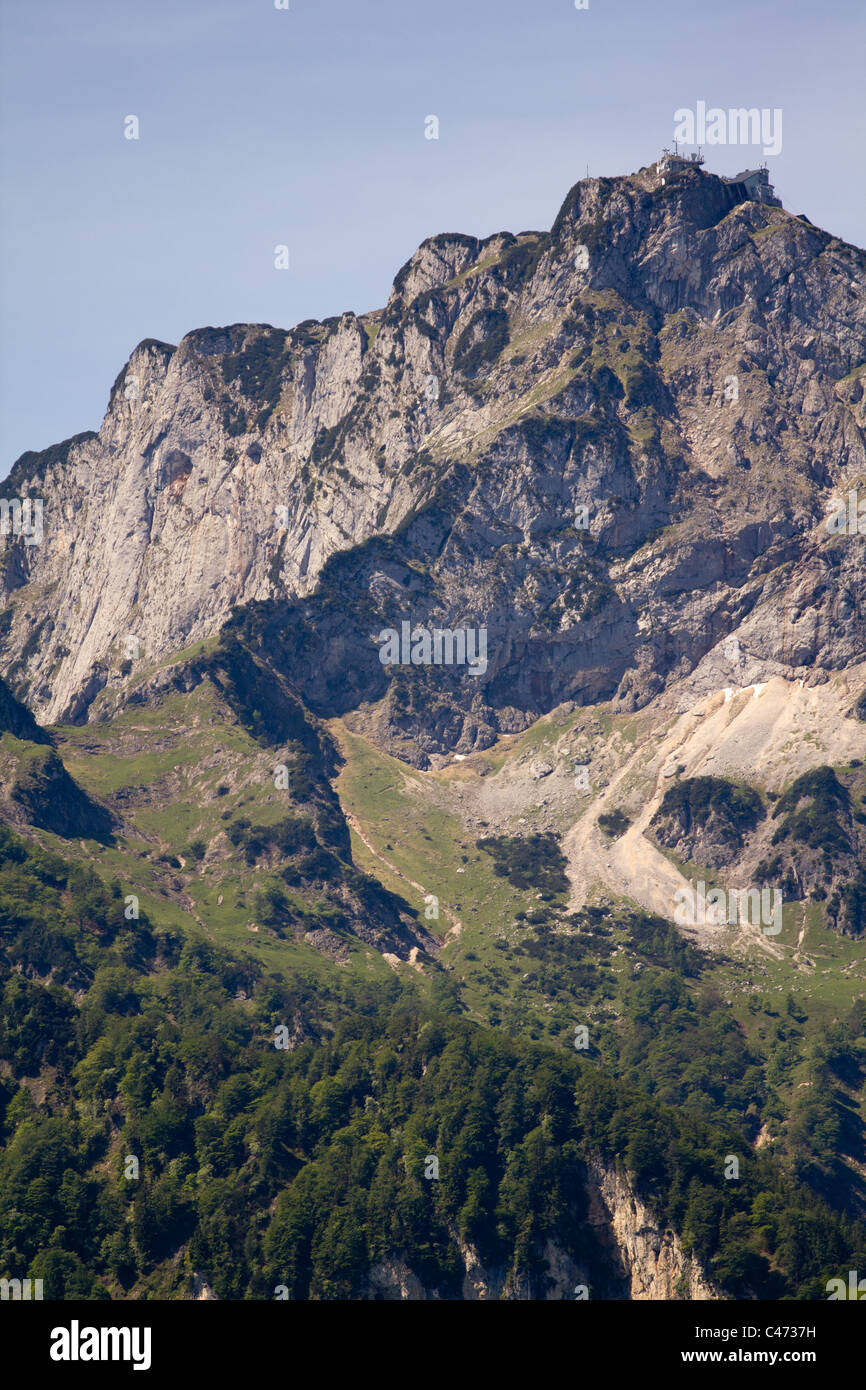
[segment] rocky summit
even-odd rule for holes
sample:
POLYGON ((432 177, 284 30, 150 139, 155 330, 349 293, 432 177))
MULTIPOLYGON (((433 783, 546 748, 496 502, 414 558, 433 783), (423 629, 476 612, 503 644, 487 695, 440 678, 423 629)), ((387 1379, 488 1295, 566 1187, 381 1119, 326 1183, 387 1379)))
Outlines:
POLYGON ((3 579, 2 670, 17 694, 42 721, 79 722, 97 717, 100 694, 122 707, 135 672, 218 632, 240 607, 259 635, 260 650, 314 712, 328 717, 375 703, 374 734, 383 747, 422 768, 433 755, 482 749, 566 701, 635 710, 679 681, 694 695, 778 677, 820 683, 864 657, 863 528, 827 529, 831 508, 858 488, 866 501, 866 256, 798 215, 747 197, 748 190, 681 160, 662 177, 654 165, 629 177, 581 180, 568 194, 550 232, 432 236, 399 271, 385 309, 281 329, 259 324, 194 330, 176 346, 149 340, 139 344, 115 382, 101 429, 17 460, 5 495, 44 500, 43 541, 8 538, 3 579), (433 630, 486 629, 487 669, 476 675, 435 662, 383 667, 377 637, 405 623, 433 630))

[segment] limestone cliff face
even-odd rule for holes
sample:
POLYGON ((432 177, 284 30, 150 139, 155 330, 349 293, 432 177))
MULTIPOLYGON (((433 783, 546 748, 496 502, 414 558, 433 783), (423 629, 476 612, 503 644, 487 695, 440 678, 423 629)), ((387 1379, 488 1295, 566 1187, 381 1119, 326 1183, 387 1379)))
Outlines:
POLYGON ((652 167, 628 178, 584 180, 570 192, 550 234, 433 237, 403 267, 384 310, 281 330, 255 324, 193 331, 177 346, 142 342, 117 380, 100 432, 18 461, 3 495, 44 499, 43 542, 8 536, 0 602, 0 671, 42 721, 82 720, 105 685, 122 687, 127 663, 153 662, 219 630, 236 606, 268 601, 270 657, 322 714, 388 694, 378 728, 383 741, 419 765, 435 752, 483 746, 565 699, 618 698, 633 707, 691 671, 697 691, 793 672, 816 680, 864 655, 863 535, 829 534, 823 522, 830 501, 866 481, 866 255, 783 210, 752 202, 712 175, 693 168, 663 184, 652 167), (413 706, 385 676, 372 637, 404 620, 435 627, 487 626, 489 660, 484 677, 425 671, 431 689, 413 706))
POLYGON ((658 1222, 624 1176, 613 1169, 596 1162, 589 1167, 590 1219, 604 1239, 612 1239, 628 1280, 628 1298, 635 1300, 717 1300, 724 1296, 710 1283, 700 1266, 685 1254, 674 1231, 660 1228, 658 1222))
MULTIPOLYGON (((539 1285, 512 1270, 486 1268, 472 1245, 453 1236, 465 1270, 460 1297, 468 1301, 574 1300, 579 1297, 630 1300, 718 1300, 724 1296, 707 1278, 698 1264, 686 1256, 674 1231, 662 1228, 625 1177, 597 1159, 586 1166, 585 1185, 588 1209, 582 1253, 577 1259, 552 1239, 547 1239, 543 1253, 546 1270, 539 1285)), ((368 1293, 373 1299, 419 1301, 440 1297, 439 1291, 427 1288, 401 1255, 395 1254, 375 1266, 370 1273, 368 1293)))

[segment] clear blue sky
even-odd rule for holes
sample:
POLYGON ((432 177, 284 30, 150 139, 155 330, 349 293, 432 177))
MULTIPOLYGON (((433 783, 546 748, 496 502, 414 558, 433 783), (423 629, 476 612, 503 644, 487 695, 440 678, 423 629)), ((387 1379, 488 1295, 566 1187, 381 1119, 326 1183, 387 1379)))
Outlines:
MULTIPOLYGON (((624 174, 650 162, 673 137, 673 111, 696 106, 783 108, 783 148, 769 168, 784 205, 850 241, 866 243, 863 78, 866 63, 864 0, 592 0, 584 12, 567 0, 295 0, 285 12, 264 0, 7 0, 0 11, 2 232, 1 477, 22 450, 44 446, 101 422, 111 384, 137 342, 148 336, 174 342, 194 327, 255 320, 288 327, 303 319, 374 308, 385 301, 395 272, 425 237, 447 229, 476 234, 549 227, 568 188, 583 174, 624 174), (289 245, 291 269, 274 269, 276 244, 289 245), (123 138, 127 115, 140 118, 140 140, 123 138), (425 116, 439 117, 439 141, 424 139, 425 116)), ((707 167, 728 174, 761 161, 759 149, 706 147, 707 167)))

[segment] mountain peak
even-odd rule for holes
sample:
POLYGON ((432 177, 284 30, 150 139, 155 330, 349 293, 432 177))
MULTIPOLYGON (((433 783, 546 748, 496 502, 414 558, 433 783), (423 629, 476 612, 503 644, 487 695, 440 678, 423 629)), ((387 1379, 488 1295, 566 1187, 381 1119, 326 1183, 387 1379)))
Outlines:
MULTIPOLYGON (((725 636, 739 631, 758 655, 755 679, 785 673, 812 679, 853 659, 861 644, 857 608, 837 612, 821 575, 838 564, 856 591, 855 546, 831 550, 820 523, 831 498, 864 464, 862 364, 866 357, 866 257, 751 192, 746 180, 721 178, 692 161, 664 159, 625 177, 583 179, 569 191, 551 231, 429 237, 399 272, 385 310, 280 328, 264 324, 195 329, 177 347, 145 339, 117 379, 100 433, 28 458, 29 475, 45 494, 44 540, 38 546, 10 537, 2 659, 16 690, 44 719, 85 718, 99 690, 123 690, 126 648, 152 663, 217 632, 239 605, 282 605, 291 629, 308 601, 320 613, 295 674, 316 708, 334 707, 325 690, 347 653, 377 699, 388 684, 370 633, 400 625, 410 598, 414 621, 488 626, 493 651, 485 678, 447 694, 461 715, 428 740, 431 752, 495 735, 565 699, 619 698, 638 705, 688 670, 698 675, 725 636), (52 614, 32 641, 30 594, 52 592, 52 614), (780 626, 779 607, 822 616, 780 626), (331 604, 351 573, 352 603, 331 604)), ((389 714, 382 735, 403 745, 389 714)))

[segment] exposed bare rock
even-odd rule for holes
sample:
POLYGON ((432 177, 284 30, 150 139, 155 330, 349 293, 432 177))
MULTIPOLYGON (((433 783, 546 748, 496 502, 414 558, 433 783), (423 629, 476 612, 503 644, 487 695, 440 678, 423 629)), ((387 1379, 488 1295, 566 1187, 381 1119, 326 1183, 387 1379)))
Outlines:
POLYGON ((197 1301, 219 1301, 218 1296, 206 1279, 198 1273, 194 1273, 192 1277, 193 1281, 193 1289, 192 1296, 197 1301))
POLYGON ((400 1300, 425 1301, 428 1295, 421 1282, 402 1258, 392 1257, 379 1263, 371 1269, 369 1278, 370 1296, 375 1299, 390 1301, 400 1300))
MULTIPOLYGON (((596 1159, 587 1166, 585 1184, 589 1205, 585 1243, 585 1260, 579 1262, 552 1238, 546 1240, 543 1253, 546 1270, 538 1289, 527 1276, 508 1269, 486 1267, 473 1245, 452 1234, 465 1270, 460 1297, 466 1301, 584 1300, 599 1297, 628 1300, 718 1300, 724 1296, 707 1279, 699 1264, 685 1255, 676 1234, 660 1226, 626 1177, 596 1159)), ((439 1290, 426 1288, 401 1255, 395 1255, 374 1266, 369 1277, 370 1295, 379 1299, 422 1301, 442 1297, 439 1290)))
POLYGON ((613 1169, 594 1161, 589 1167, 590 1218, 603 1240, 612 1237, 629 1281, 629 1297, 634 1300, 717 1300, 724 1296, 708 1280, 698 1264, 686 1256, 675 1233, 668 1229, 662 1229, 627 1179, 613 1169))
POLYGON ((218 631, 237 605, 265 605, 256 620, 266 651, 317 713, 334 714, 379 701, 378 739, 418 767, 447 751, 473 752, 567 699, 582 704, 614 696, 629 710, 691 674, 696 696, 781 676, 816 682, 864 657, 863 534, 826 529, 827 509, 865 480, 866 258, 858 249, 696 167, 666 180, 651 167, 627 178, 583 180, 570 192, 550 233, 428 239, 399 273, 385 309, 282 330, 255 324, 195 330, 178 345, 142 342, 118 377, 100 430, 18 461, 5 492, 44 499, 44 540, 6 539, 0 665, 15 692, 43 722, 92 718, 94 696, 108 687, 121 700, 127 675, 218 631), (485 628, 488 655, 482 672, 459 666, 382 666, 377 634, 404 621, 432 628, 485 628))

